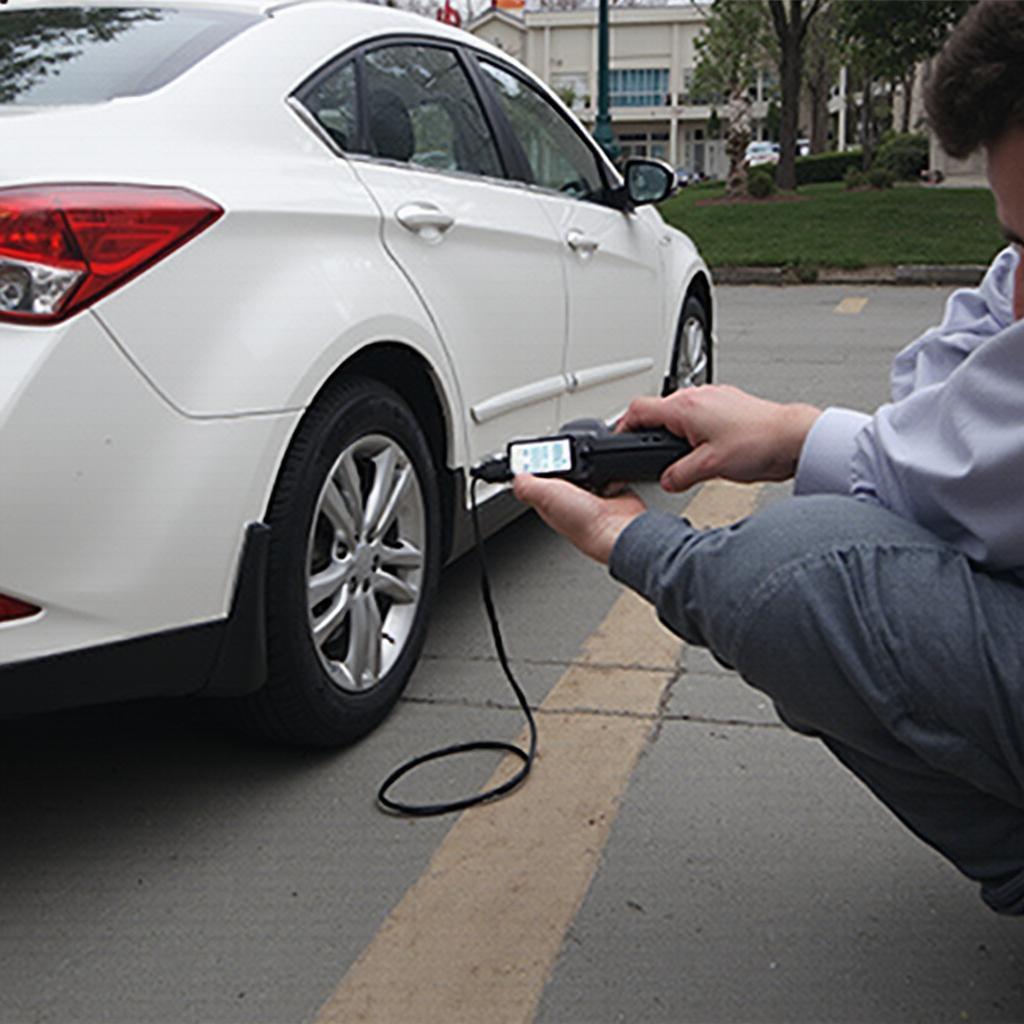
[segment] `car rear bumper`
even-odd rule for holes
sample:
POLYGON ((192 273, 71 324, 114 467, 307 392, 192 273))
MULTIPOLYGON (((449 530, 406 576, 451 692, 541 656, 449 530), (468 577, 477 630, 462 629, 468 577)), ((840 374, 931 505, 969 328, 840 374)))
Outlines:
MULTIPOLYGON (((72 687, 107 689, 102 650, 117 660, 135 644, 153 643, 147 664, 138 665, 133 685, 143 692, 152 690, 147 677, 164 674, 163 638, 181 635, 183 648, 208 650, 204 634, 227 627, 237 595, 248 525, 261 521, 278 465, 299 413, 213 418, 187 417, 171 406, 131 363, 95 317, 87 313, 57 328, 0 327, 0 593, 41 608, 36 615, 0 623, 0 710, 9 704, 4 688, 69 673, 72 687)), ((187 679, 154 686, 159 692, 192 692, 203 685, 187 679)), ((94 699, 84 694, 74 704, 94 699)))
POLYGON ((256 691, 266 681, 265 595, 266 562, 270 530, 265 524, 253 522, 247 530, 230 613, 223 619, 97 646, 0 665, 0 715, 17 715, 93 704, 149 697, 169 697, 199 694, 212 697, 236 696, 256 691))

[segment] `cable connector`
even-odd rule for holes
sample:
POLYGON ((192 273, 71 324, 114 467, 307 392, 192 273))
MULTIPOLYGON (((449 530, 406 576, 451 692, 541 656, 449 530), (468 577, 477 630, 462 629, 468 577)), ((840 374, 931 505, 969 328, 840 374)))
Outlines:
POLYGON ((493 483, 506 482, 514 478, 511 470, 508 456, 498 456, 486 460, 471 468, 470 472, 471 478, 493 483))

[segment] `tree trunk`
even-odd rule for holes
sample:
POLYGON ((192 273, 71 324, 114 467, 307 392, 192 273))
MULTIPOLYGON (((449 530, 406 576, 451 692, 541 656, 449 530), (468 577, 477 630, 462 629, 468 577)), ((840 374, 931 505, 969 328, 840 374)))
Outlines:
POLYGON ((815 154, 826 152, 829 148, 829 126, 828 93, 827 89, 818 96, 817 100, 812 99, 811 116, 810 153, 815 154))
POLYGON ((747 147, 750 140, 750 101, 745 84, 740 84, 728 100, 727 113, 729 125, 726 138, 726 151, 729 161, 729 168, 726 181, 726 195, 730 198, 737 198, 746 195, 747 171, 744 161, 747 147))
POLYGON ((830 80, 828 61, 816 60, 809 71, 806 83, 810 106, 810 154, 824 153, 828 147, 829 114, 828 103, 830 80))
POLYGON ((780 159, 776 173, 776 182, 781 189, 796 189, 795 156, 798 123, 803 39, 808 22, 820 5, 819 0, 812 0, 806 18, 803 17, 802 0, 768 0, 769 7, 780 48, 780 69, 782 100, 782 112, 780 138, 780 159))

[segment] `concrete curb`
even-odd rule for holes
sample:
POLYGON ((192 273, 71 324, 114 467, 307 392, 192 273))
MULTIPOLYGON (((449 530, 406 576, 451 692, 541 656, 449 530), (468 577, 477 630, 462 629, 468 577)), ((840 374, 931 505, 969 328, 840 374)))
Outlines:
POLYGON ((850 269, 838 268, 755 267, 729 266, 711 268, 715 284, 751 285, 822 284, 875 284, 953 286, 960 285, 975 286, 980 282, 987 268, 981 265, 923 265, 910 264, 850 269))

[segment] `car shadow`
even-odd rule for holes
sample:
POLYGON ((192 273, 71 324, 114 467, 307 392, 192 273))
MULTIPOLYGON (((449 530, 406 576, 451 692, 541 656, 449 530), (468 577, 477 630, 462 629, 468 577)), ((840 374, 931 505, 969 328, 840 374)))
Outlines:
POLYGON ((5 822, 0 834, 0 859, 10 870, 38 859, 72 862, 99 842, 106 847, 115 838, 144 832, 157 821, 164 834, 178 816, 190 818, 223 804, 230 793, 249 794, 263 782, 272 787, 319 768, 339 752, 280 746, 244 737, 216 721, 209 706, 198 700, 142 700, 0 721, 0 808, 5 822))

